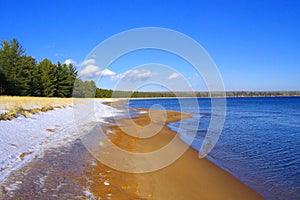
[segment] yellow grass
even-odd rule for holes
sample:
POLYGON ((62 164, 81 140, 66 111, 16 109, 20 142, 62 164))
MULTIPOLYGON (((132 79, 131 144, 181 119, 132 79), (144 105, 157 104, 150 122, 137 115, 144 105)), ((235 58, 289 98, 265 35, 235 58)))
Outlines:
POLYGON ((0 116, 0 120, 8 120, 12 118, 16 117, 16 114, 21 114, 26 117, 30 116, 32 114, 40 112, 45 112, 49 110, 53 110, 55 108, 62 108, 73 105, 73 99, 71 98, 58 98, 36 97, 28 97, 8 96, 0 96, 0 110, 4 111, 5 109, 6 113, 1 113, 0 116))

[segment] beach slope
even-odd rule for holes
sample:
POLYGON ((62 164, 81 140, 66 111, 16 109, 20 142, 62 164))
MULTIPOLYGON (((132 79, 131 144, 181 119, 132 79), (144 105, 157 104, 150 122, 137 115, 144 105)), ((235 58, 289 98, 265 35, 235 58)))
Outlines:
MULTIPOLYGON (((140 199, 165 199, 163 200, 174 199, 264 199, 261 195, 237 179, 229 173, 223 170, 206 159, 199 159, 197 151, 187 146, 184 142, 177 140, 176 143, 178 149, 187 149, 175 162, 163 168, 152 172, 144 173, 129 173, 116 170, 103 165, 99 162, 94 172, 88 175, 94 180, 90 187, 95 196, 103 197, 104 194, 108 194, 117 199, 125 198, 126 195, 140 199), (98 174, 105 173, 105 171, 110 173, 106 173, 105 179, 110 181, 110 185, 101 183, 101 180, 96 178, 98 174)), ((109 139, 117 146, 129 152, 141 152, 145 153, 159 150, 175 139, 178 135, 167 127, 167 123, 178 121, 191 116, 189 114, 172 111, 166 111, 138 109, 144 111, 138 117, 131 119, 116 119, 117 126, 106 127, 109 132, 114 134, 108 134, 109 139), (150 130, 156 130, 158 125, 163 123, 163 127, 153 136, 149 135, 150 130), (165 113, 166 115, 166 121, 160 121, 165 113)), ((158 158, 157 162, 169 159, 163 154, 158 158)), ((139 161, 131 162, 132 168, 140 165, 139 161)), ((157 164, 145 160, 149 166, 157 164)), ((112 159, 114 152, 109 152, 112 159)), ((120 107, 114 103, 113 106, 120 107)), ((120 162, 117 165, 125 164, 120 162)), ((103 151, 98 153, 102 155, 103 151)), ((113 161, 118 163, 118 160, 113 161)))

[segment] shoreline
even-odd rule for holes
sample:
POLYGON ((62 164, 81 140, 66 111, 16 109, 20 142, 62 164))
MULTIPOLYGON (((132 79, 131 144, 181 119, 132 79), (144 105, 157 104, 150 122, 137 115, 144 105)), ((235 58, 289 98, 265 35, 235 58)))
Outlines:
MULTIPOLYGON (((90 191, 97 197, 106 197, 102 195, 108 194, 117 199, 123 199, 124 195, 146 199, 264 199, 259 193, 243 183, 235 177, 226 171, 222 169, 207 159, 199 159, 197 151, 180 140, 177 144, 178 148, 187 147, 186 152, 173 163, 161 169, 152 172, 135 174, 119 171, 108 167, 98 162, 97 167, 94 167, 94 173, 90 173, 88 176, 92 177, 93 182, 90 186, 90 191), (109 183, 97 178, 97 174, 101 174, 105 171, 111 172, 106 177, 109 183), (113 186, 114 190, 109 186, 113 186)), ((156 135, 146 138, 139 138, 123 133, 129 130, 135 130, 141 135, 134 124, 138 124, 142 127, 147 126, 153 120, 161 124, 159 116, 165 111, 154 110, 151 119, 149 117, 149 109, 137 109, 145 112, 132 119, 134 123, 129 118, 117 119, 117 124, 121 124, 122 128, 116 125, 105 128, 114 134, 106 134, 112 143, 125 150, 132 152, 150 152, 161 149, 179 134, 167 127, 167 123, 178 121, 191 116, 187 114, 174 111, 166 111, 167 115, 167 120, 163 127, 156 135)), ((118 108, 125 102, 123 101, 118 102, 106 103, 104 104, 118 108)), ((131 163, 132 168, 140 163, 131 163)), ((96 151, 94 153, 104 154, 103 151, 96 151)), ((152 163, 146 163, 149 165, 156 165, 152 163)), ((161 160, 167 159, 162 156, 161 160)), ((117 164, 122 165, 122 163, 117 164)))
MULTIPOLYGON (((258 193, 225 171, 206 159, 199 160, 197 152, 180 140, 176 143, 177 147, 188 147, 185 153, 173 163, 162 169, 146 173, 128 173, 113 169, 103 164, 93 156, 79 139, 80 134, 74 134, 70 129, 62 132, 59 128, 53 132, 62 136, 66 133, 70 133, 57 142, 43 150, 35 149, 36 154, 25 155, 26 161, 22 167, 13 171, 5 181, 1 183, 0 197, 10 199, 27 197, 32 198, 46 198, 57 195, 68 198, 78 197, 82 198, 121 199, 178 199, 263 199, 258 193)), ((149 138, 138 138, 128 135, 118 126, 113 125, 117 120, 125 130, 133 130, 133 123, 124 118, 116 118, 112 116, 106 116, 105 121, 98 121, 108 137, 116 145, 125 150, 133 152, 151 152, 163 147, 179 135, 167 127, 168 123, 188 118, 190 114, 173 111, 167 111, 167 121, 162 123, 160 117, 163 111, 153 110, 151 114, 154 125, 159 124, 164 125, 157 134, 149 138)), ((134 109, 141 112, 132 120, 141 126, 145 126, 150 123, 149 109, 134 109)), ((98 112, 102 113, 108 109, 118 110, 126 101, 103 102, 99 102, 98 112)), ((111 158, 112 154, 111 148, 105 149, 95 149, 94 153, 111 158)), ((138 162, 127 162, 113 160, 120 166, 127 164, 134 169, 138 162)), ((101 141, 92 134, 90 138, 99 146, 101 141)), ((80 133, 89 129, 82 124, 80 133)), ((155 164, 146 160, 147 167, 155 164)), ((95 127, 95 133, 98 134, 99 127, 95 127)), ((168 158, 162 155, 161 160, 168 158)), ((11 123, 17 121, 12 119, 11 123)))
MULTIPOLYGON (((192 96, 188 97, 154 97, 136 98, 109 98, 113 100, 114 99, 119 100, 117 99, 132 100, 136 100, 159 99, 175 99, 196 98, 203 99, 220 98, 227 98, 225 99, 232 98, 282 98, 287 98, 291 97, 293 98, 300 97, 300 95, 293 95, 295 96, 289 95, 285 95, 287 96, 231 96, 217 97, 219 96, 211 97, 198 97, 192 96)), ((98 99, 97 97, 96 99, 98 99)), ((101 99, 100 97, 99 99, 101 99)))

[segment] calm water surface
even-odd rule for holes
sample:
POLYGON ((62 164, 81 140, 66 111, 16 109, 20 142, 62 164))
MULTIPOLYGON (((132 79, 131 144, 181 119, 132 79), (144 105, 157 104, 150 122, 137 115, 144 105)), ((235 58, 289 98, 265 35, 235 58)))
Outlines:
MULTIPOLYGON (((216 145, 208 156, 211 161, 232 174, 251 187, 258 191, 267 199, 300 199, 300 97, 292 97, 260 98, 228 98, 226 119, 222 133, 216 145)), ((198 150, 201 145, 210 121, 211 115, 211 104, 210 99, 198 99, 200 110, 196 109, 192 99, 184 99, 179 102, 175 99, 155 99, 151 100, 131 100, 129 105, 132 107, 138 107, 149 108, 159 103, 165 110, 174 110, 190 112, 194 114, 194 118, 170 124, 169 126, 174 130, 179 131, 183 140, 187 140, 191 137, 191 133, 197 132, 193 141, 192 147, 198 150), (200 124, 197 123, 200 116, 200 124)), ((154 106, 155 109, 160 107, 154 106)))

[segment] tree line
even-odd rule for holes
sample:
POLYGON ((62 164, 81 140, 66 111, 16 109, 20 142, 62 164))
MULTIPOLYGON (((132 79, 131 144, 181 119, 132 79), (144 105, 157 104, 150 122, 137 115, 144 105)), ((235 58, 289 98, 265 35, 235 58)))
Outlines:
POLYGON ((10 41, 4 40, 1 42, 0 53, 0 94, 3 95, 35 96, 50 97, 71 97, 74 83, 77 77, 77 72, 75 68, 72 64, 66 65, 59 62, 56 64, 52 63, 49 59, 44 59, 38 63, 34 57, 25 54, 25 50, 15 38, 10 41))
POLYGON ((220 97, 224 97, 224 95, 227 97, 269 97, 292 96, 300 96, 300 91, 227 91, 223 93, 224 92, 214 92, 182 91, 183 92, 178 91, 170 92, 166 91, 156 92, 147 92, 133 91, 135 92, 129 91, 117 91, 109 90, 105 89, 95 88, 95 97, 98 98, 130 98, 152 98, 159 97, 157 98, 172 97, 187 97, 207 98, 220 97))

